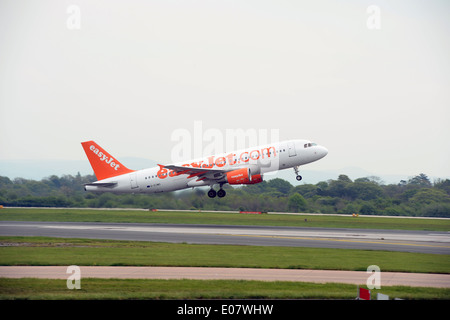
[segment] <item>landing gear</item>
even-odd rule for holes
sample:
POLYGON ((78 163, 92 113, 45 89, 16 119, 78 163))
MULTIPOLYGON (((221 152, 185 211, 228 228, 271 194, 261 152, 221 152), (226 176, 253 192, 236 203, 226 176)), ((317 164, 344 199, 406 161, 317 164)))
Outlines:
POLYGON ((211 188, 208 192, 208 196, 211 198, 217 197, 216 196, 216 192, 215 190, 211 188))
POLYGON ((211 198, 217 197, 216 196, 216 195, 220 198, 225 197, 226 193, 226 191, 222 189, 222 185, 220 185, 220 189, 216 192, 211 186, 211 188, 208 192, 208 196, 211 198))
POLYGON ((299 166, 295 166, 293 167, 295 174, 296 172, 296 177, 297 181, 301 181, 302 180, 302 176, 300 174, 299 176, 298 169, 299 166))
POLYGON ((222 189, 221 189, 217 192, 217 196, 220 198, 224 197, 226 195, 226 191, 222 189))

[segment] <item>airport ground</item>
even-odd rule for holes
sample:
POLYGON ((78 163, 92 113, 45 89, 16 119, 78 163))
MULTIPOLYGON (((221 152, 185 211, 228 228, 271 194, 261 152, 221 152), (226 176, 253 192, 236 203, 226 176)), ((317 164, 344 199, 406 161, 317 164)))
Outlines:
MULTIPOLYGON (((297 215, 249 215, 233 213, 164 212, 56 209, 2 209, 0 213, 3 231, 11 228, 10 221, 31 221, 72 223, 81 221, 88 224, 83 229, 101 233, 103 229, 123 233, 125 226, 149 226, 180 223, 185 229, 168 232, 178 237, 176 241, 157 242, 153 239, 125 240, 80 239, 92 236, 70 235, 70 230, 81 230, 59 223, 50 228, 60 234, 50 236, 31 237, 30 228, 26 237, 1 234, 0 264, 14 266, 18 265, 63 266, 73 265, 86 266, 187 266, 217 268, 250 268, 288 270, 352 270, 365 271, 369 265, 379 265, 382 272, 393 272, 449 275, 450 271, 448 236, 450 225, 449 219, 409 219, 297 215), (310 230, 316 233, 335 228, 357 231, 379 229, 389 236, 400 230, 410 236, 413 229, 421 238, 428 234, 438 235, 438 241, 434 238, 412 243, 400 233, 404 239, 394 240, 401 250, 379 249, 348 249, 350 243, 384 242, 372 239, 352 240, 328 237, 327 241, 340 246, 336 248, 321 248, 320 244, 325 242, 325 238, 290 235, 281 237, 301 238, 299 245, 255 244, 245 243, 246 235, 236 236, 236 229, 224 236, 238 239, 242 244, 213 244, 184 241, 182 235, 189 234, 186 224, 216 226, 256 226, 257 233, 251 237, 273 240, 280 236, 261 233, 271 229, 285 232, 310 230), (410 252, 412 247, 432 249, 440 246, 441 253, 410 252), (319 246, 307 247, 304 242, 315 240, 319 246), (92 223, 103 228, 92 228, 92 223)), ((296 299, 354 299, 356 290, 356 285, 339 283, 316 283, 293 280, 281 281, 266 281, 175 279, 171 280, 153 279, 103 279, 95 278, 83 279, 83 288, 78 292, 67 290, 64 279, 11 279, 1 278, 0 283, 2 299, 28 298, 35 299, 132 299, 140 298, 157 299, 241 298, 296 299)), ((443 288, 385 285, 381 291, 394 297, 406 299, 450 299, 449 287, 443 288)), ((141 229, 134 232, 146 233, 150 230, 141 229)), ((47 229, 41 224, 37 224, 37 229, 47 229)), ((164 234, 160 229, 151 234, 164 234)), ((255 229, 247 228, 254 233, 255 229)))

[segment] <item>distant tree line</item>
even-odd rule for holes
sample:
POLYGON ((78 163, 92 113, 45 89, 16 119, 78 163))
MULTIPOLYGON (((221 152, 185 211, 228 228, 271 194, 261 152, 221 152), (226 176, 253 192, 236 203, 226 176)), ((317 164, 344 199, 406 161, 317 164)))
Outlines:
POLYGON ((109 193, 97 194, 84 191, 83 184, 96 180, 94 175, 82 176, 78 173, 76 176, 66 175, 59 177, 54 175, 38 181, 19 178, 13 180, 0 176, 0 205, 6 206, 45 207, 80 207, 103 208, 143 208, 213 210, 229 210, 275 212, 302 212, 375 215, 407 216, 450 217, 450 179, 439 179, 432 183, 426 175, 422 174, 396 184, 383 184, 378 177, 359 178, 353 181, 346 175, 341 175, 335 180, 322 181, 316 184, 303 184, 295 186, 285 180, 277 178, 257 184, 238 187, 226 186, 227 196, 223 198, 210 198, 206 195, 207 187, 168 193, 152 194, 128 194, 120 195, 109 193))

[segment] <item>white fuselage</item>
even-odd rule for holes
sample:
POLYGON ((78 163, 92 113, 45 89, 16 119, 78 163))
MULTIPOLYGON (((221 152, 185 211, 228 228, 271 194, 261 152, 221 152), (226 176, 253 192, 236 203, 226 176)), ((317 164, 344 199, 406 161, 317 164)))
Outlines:
MULTIPOLYGON (((321 146, 315 144, 307 140, 290 140, 257 147, 245 149, 183 162, 174 165, 189 168, 198 168, 213 169, 230 171, 235 169, 248 168, 253 172, 262 176, 264 173, 296 167, 313 162, 322 158, 328 153, 327 149, 321 146)), ((212 183, 211 180, 200 179, 196 176, 185 174, 179 174, 162 166, 140 170, 101 180, 97 183, 112 183, 116 184, 114 188, 89 185, 84 188, 88 191, 127 193, 149 193, 168 192, 192 187, 205 186, 210 186, 216 182, 212 183)))

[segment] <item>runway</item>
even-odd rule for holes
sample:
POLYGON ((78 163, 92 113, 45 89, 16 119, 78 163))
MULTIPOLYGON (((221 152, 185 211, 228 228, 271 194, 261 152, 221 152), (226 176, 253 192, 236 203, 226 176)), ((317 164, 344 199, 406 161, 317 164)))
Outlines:
MULTIPOLYGON (((366 285, 368 278, 373 274, 362 271, 305 270, 293 269, 266 269, 244 268, 209 268, 187 267, 120 267, 80 266, 80 274, 81 280, 87 278, 144 279, 178 279, 219 280, 241 280, 306 282, 321 283, 342 283, 360 285, 366 285)), ((450 288, 450 274, 430 274, 408 273, 380 272, 380 287, 398 285, 420 287, 450 288)), ((60 266, 0 266, 0 278, 33 278, 66 279, 71 275, 73 271, 68 271, 68 267, 60 266)))
POLYGON ((153 224, 123 223, 67 222, 36 222, 0 221, 0 236, 37 236, 75 238, 104 239, 177 243, 220 244, 262 246, 283 246, 352 249, 397 251, 442 254, 450 254, 450 232, 358 229, 311 228, 291 227, 234 226, 224 225, 153 224))

